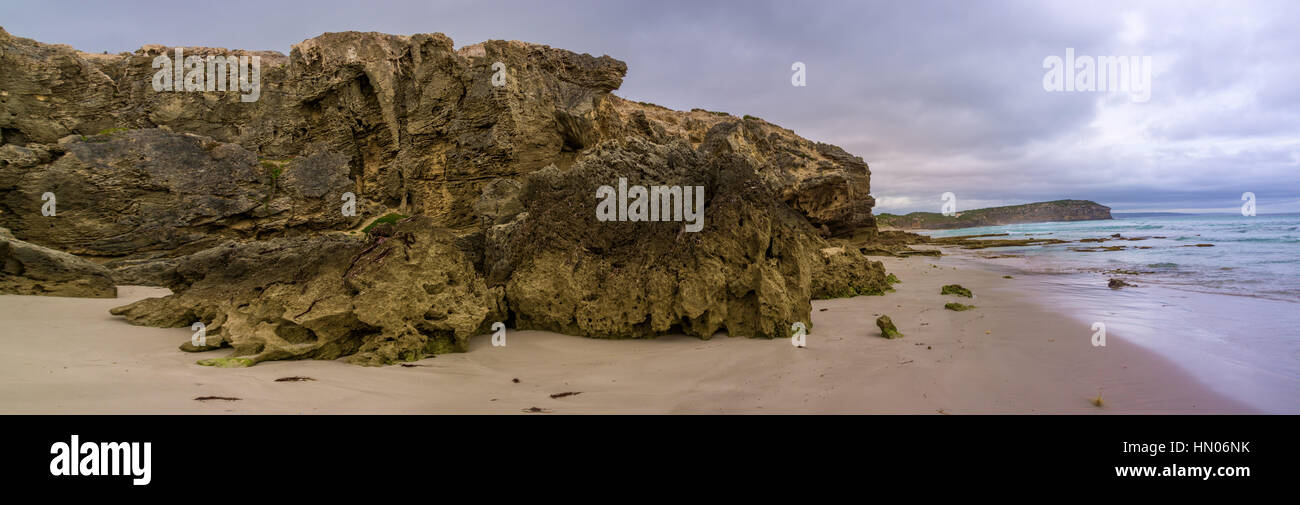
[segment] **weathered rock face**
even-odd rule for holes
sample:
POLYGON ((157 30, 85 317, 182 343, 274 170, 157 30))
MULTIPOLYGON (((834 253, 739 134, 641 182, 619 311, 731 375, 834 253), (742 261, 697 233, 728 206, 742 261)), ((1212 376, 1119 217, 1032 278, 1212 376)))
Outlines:
MULTIPOLYGON (((357 207, 363 215, 379 215, 391 208, 406 207, 406 214, 426 214, 452 229, 473 226, 471 203, 477 198, 483 184, 496 177, 521 174, 568 159, 599 134, 591 127, 595 111, 619 85, 627 67, 620 61, 517 42, 492 41, 455 50, 450 39, 440 34, 405 36, 352 32, 326 34, 296 45, 288 58, 278 53, 206 48, 184 48, 186 56, 261 56, 261 92, 257 102, 241 102, 239 92, 160 92, 153 90, 154 57, 174 54, 171 47, 147 46, 129 55, 95 55, 15 37, 0 31, 0 93, 0 127, 5 145, 54 144, 67 135, 91 135, 109 129, 166 128, 239 145, 263 159, 286 160, 300 156, 315 146, 345 158, 350 191, 371 203, 357 207), (492 86, 495 62, 505 63, 505 86, 492 86)), ((27 235, 24 227, 0 215, 19 237, 27 235)))
POLYGON ((494 226, 486 241, 488 280, 503 283, 516 326, 605 338, 642 337, 675 332, 707 338, 722 329, 733 335, 772 337, 786 335, 791 322, 809 320, 810 283, 817 239, 810 226, 763 187, 753 169, 732 155, 708 157, 679 141, 665 145, 633 140, 625 146, 604 143, 570 170, 549 169, 525 177, 519 197, 524 211, 509 223, 494 226), (620 177, 630 185, 698 186, 705 188, 705 224, 702 233, 685 232, 685 222, 598 222, 595 211, 598 186, 616 186, 620 177))
POLYGON ((737 153, 749 159, 769 187, 777 189, 780 199, 805 216, 811 224, 820 228, 827 234, 843 236, 863 228, 875 228, 871 210, 875 201, 869 194, 869 172, 867 164, 860 158, 850 155, 837 146, 811 142, 785 130, 755 118, 747 118, 740 122, 721 122, 709 129, 701 148, 710 154, 737 153))
POLYGON ((111 298, 116 298, 116 289, 109 271, 103 267, 69 254, 16 240, 4 228, 0 228, 0 293, 8 294, 111 298))
POLYGON ((867 261, 856 248, 834 250, 825 238, 875 233, 867 164, 839 148, 809 141, 760 119, 705 111, 674 111, 613 96, 627 68, 622 62, 519 42, 491 41, 458 49, 442 34, 403 36, 353 32, 326 34, 296 45, 290 55, 185 47, 186 56, 261 56, 260 98, 242 103, 239 92, 157 92, 152 87, 154 58, 173 49, 150 45, 129 55, 90 55, 0 32, 0 220, 21 238, 82 254, 106 256, 119 282, 168 285, 176 294, 113 309, 133 323, 160 326, 208 325, 207 348, 233 347, 235 357, 207 363, 242 367, 262 360, 349 357, 360 364, 384 363, 464 348, 464 339, 497 321, 591 337, 632 338, 679 332, 706 338, 717 332, 760 337, 788 336, 793 321, 809 325, 810 298, 882 292, 889 287, 880 263, 867 261), (633 185, 704 187, 704 230, 688 233, 683 222, 607 222, 596 219, 596 189, 624 177, 633 185), (59 196, 58 229, 37 217, 46 191, 59 196), (389 212, 416 217, 374 227, 365 240, 353 230, 389 212), (356 195, 357 216, 343 216, 340 198, 348 191, 356 195))
POLYGON ((248 366, 264 360, 293 359, 332 359, 345 356, 356 364, 380 364, 419 359, 428 354, 465 350, 467 337, 487 331, 492 323, 502 319, 501 290, 487 288, 450 233, 435 226, 428 217, 412 217, 389 228, 390 236, 372 235, 366 238, 339 233, 244 243, 231 242, 184 257, 174 270, 171 296, 147 299, 111 310, 134 324, 180 328, 200 321, 206 324, 206 342, 199 348, 188 342, 181 348, 194 352, 232 346, 233 357, 200 362, 220 366, 248 366))
POLYGON ((888 287, 882 265, 852 251, 836 256, 821 253, 828 245, 801 215, 782 202, 746 158, 733 154, 709 154, 693 149, 679 138, 664 145, 635 139, 624 144, 604 143, 568 171, 552 168, 525 176, 518 194, 518 204, 484 193, 484 208, 512 208, 514 213, 495 213, 483 221, 496 223, 487 230, 485 268, 489 283, 505 283, 508 304, 517 327, 542 329, 601 338, 642 337, 674 332, 708 338, 720 330, 733 335, 768 337, 788 336, 792 322, 810 324, 808 299, 882 292, 888 287), (599 221, 594 214, 597 187, 614 186, 621 177, 630 185, 698 186, 705 189, 705 228, 696 234, 686 231, 684 222, 637 222, 599 221))
POLYGON ((4 180, 0 201, 8 221, 26 238, 77 254, 117 256, 154 251, 165 251, 219 238, 249 238, 355 226, 359 218, 342 216, 340 199, 349 189, 347 157, 317 145, 286 161, 262 161, 238 144, 223 143, 195 135, 173 133, 158 129, 142 129, 84 137, 68 136, 54 146, 17 147, 9 144, 0 148, 0 160, 43 159, 58 154, 52 164, 36 166, 20 162, 0 163, 0 180, 4 180), (39 212, 45 192, 55 194, 57 214, 49 218, 39 212))
POLYGON ((778 199, 799 212, 825 235, 843 236, 865 229, 875 230, 875 220, 871 213, 875 200, 870 194, 870 172, 867 164, 860 158, 849 154, 836 146, 806 140, 785 129, 755 117, 736 118, 727 114, 697 109, 687 112, 675 111, 658 106, 614 98, 611 102, 618 121, 610 120, 600 128, 616 139, 639 137, 662 143, 672 139, 683 140, 707 155, 733 154, 744 158, 778 199))
MULTIPOLYGON (((394 210, 430 216, 440 225, 462 232, 476 227, 473 205, 485 185, 499 177, 515 177, 552 165, 566 169, 598 141, 643 138, 660 144, 677 137, 710 154, 734 153, 743 156, 782 199, 828 233, 841 234, 872 225, 867 165, 836 147, 810 142, 765 121, 704 111, 680 112, 620 99, 609 93, 620 85, 627 65, 606 56, 594 57, 522 42, 492 41, 456 49, 443 34, 403 36, 353 32, 325 34, 296 45, 288 58, 278 53, 184 47, 186 56, 261 56, 261 90, 257 102, 241 102, 239 91, 189 92, 154 91, 152 61, 159 55, 173 56, 172 48, 150 45, 128 55, 95 55, 15 37, 0 29, 0 141, 14 152, 0 159, 8 179, 41 170, 73 147, 62 138, 76 134, 116 146, 120 134, 95 135, 106 130, 159 128, 206 137, 200 142, 237 144, 257 158, 278 165, 290 165, 311 151, 346 165, 349 188, 340 187, 332 166, 327 193, 353 192, 359 199, 358 212, 363 218, 394 210), (491 83, 498 72, 505 78, 503 87, 491 83)), ((11 228, 17 236, 46 246, 63 247, 74 241, 34 234, 17 214, 32 212, 29 187, 15 197, 10 186, 0 191, 0 224, 11 228)), ((271 213, 241 221, 210 223, 209 232, 228 226, 269 230, 292 227, 347 229, 355 224, 341 219, 261 224, 285 218, 271 213)), ((122 162, 115 149, 83 148, 75 153, 81 165, 98 167, 122 162)), ((100 179, 106 190, 135 185, 140 181, 100 179)), ((87 253, 122 256, 125 246, 87 249, 87 253)), ((101 205, 87 211, 112 213, 112 206, 101 205)), ((184 237, 174 237, 162 247, 184 242, 184 237)), ((285 177, 293 177, 293 166, 284 166, 285 177)))

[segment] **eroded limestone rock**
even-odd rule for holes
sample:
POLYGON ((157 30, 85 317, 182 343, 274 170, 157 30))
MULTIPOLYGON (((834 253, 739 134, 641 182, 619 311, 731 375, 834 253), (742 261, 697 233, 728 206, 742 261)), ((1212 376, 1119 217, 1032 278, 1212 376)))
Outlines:
POLYGON ((67 136, 56 147, 62 154, 48 166, 24 167, 0 163, 0 177, 7 186, 0 194, 0 205, 10 210, 1 214, 15 225, 14 235, 78 254, 113 256, 171 250, 213 238, 257 237, 294 230, 300 233, 314 229, 344 228, 358 220, 339 212, 341 194, 352 189, 348 179, 347 157, 317 145, 297 157, 281 162, 259 161, 254 153, 236 144, 218 142, 209 138, 154 129, 140 129, 85 137, 67 136), (42 195, 48 191, 57 197, 57 214, 51 217, 41 215, 42 195))
POLYGON ((0 228, 0 293, 8 294, 108 298, 116 298, 116 289, 109 271, 103 267, 69 254, 17 240, 5 228, 0 228))
POLYGON ((456 247, 454 236, 422 216, 395 223, 391 237, 332 234, 243 243, 231 242, 185 257, 175 269, 171 296, 143 300, 111 310, 134 324, 167 327, 189 326, 198 320, 207 324, 207 340, 202 348, 185 343, 184 350, 207 350, 223 347, 233 347, 235 360, 219 359, 202 363, 217 366, 235 366, 280 359, 333 359, 346 356, 350 362, 371 365, 418 359, 428 354, 465 350, 468 337, 484 331, 502 317, 500 289, 488 289, 471 264, 456 247))
POLYGON ((887 275, 881 262, 870 260, 855 247, 838 246, 819 249, 820 260, 817 264, 812 281, 812 299, 842 298, 863 295, 881 295, 893 290, 890 281, 897 282, 897 278, 887 275))
POLYGON ((328 33, 295 45, 292 54, 186 47, 186 55, 262 56, 260 100, 241 103, 238 92, 158 92, 151 89, 152 58, 172 48, 151 45, 126 55, 95 55, 0 34, 0 169, 0 222, 21 238, 82 254, 105 256, 121 282, 167 285, 175 294, 113 309, 135 324, 181 327, 200 320, 209 325, 206 345, 186 350, 233 347, 234 355, 204 362, 214 366, 245 366, 269 359, 348 359, 372 365, 464 348, 465 338, 495 322, 601 338, 650 337, 675 331, 706 338, 717 332, 756 337, 786 336, 792 322, 809 324, 810 298, 884 293, 890 285, 879 262, 867 261, 860 246, 836 249, 823 237, 875 236, 867 163, 837 147, 810 141, 760 119, 699 110, 677 111, 614 97, 627 68, 621 61, 514 41, 490 41, 458 49, 442 34, 328 33), (633 184, 705 187, 704 230, 687 233, 682 222, 602 222, 595 219, 595 188, 624 178, 633 184), (64 230, 52 233, 31 216, 43 191, 58 191, 64 230), (342 192, 357 196, 357 217, 338 213, 342 192), (493 85, 496 61, 506 65, 504 86, 493 85), (380 216, 402 216, 350 234, 380 216))
MULTIPOLYGON (((328 229, 352 229, 354 222, 312 214, 298 198, 280 202, 283 192, 243 184, 266 176, 249 158, 284 167, 284 185, 307 172, 314 179, 298 183, 299 194, 336 208, 338 193, 348 189, 366 204, 357 206, 363 219, 392 211, 430 216, 439 226, 467 233, 477 228, 475 203, 485 186, 500 178, 513 179, 548 166, 569 168, 600 142, 638 139, 660 144, 679 139, 709 155, 731 154, 745 158, 769 189, 823 232, 838 235, 874 227, 867 163, 835 146, 812 142, 760 119, 696 110, 685 113, 614 97, 627 67, 622 61, 515 41, 490 41, 457 49, 443 34, 327 33, 295 45, 289 57, 273 52, 186 47, 189 56, 257 56, 262 58, 260 99, 242 103, 239 92, 162 92, 152 89, 153 58, 173 49, 154 45, 118 55, 92 54, 0 33, 0 144, 0 181, 53 182, 29 172, 46 172, 65 151, 73 151, 77 166, 51 167, 61 175, 85 166, 108 171, 96 179, 103 193, 133 193, 143 181, 177 192, 176 184, 208 176, 215 187, 189 186, 187 194, 222 200, 223 206, 197 222, 205 229, 180 229, 155 240, 109 240, 89 229, 97 217, 122 210, 123 203, 86 197, 79 200, 87 220, 83 236, 51 236, 23 219, 36 187, 0 186, 0 204, 12 210, 0 214, 0 223, 34 244, 111 257, 182 246, 199 231, 224 235, 256 233, 258 238, 328 229), (177 148, 196 156, 170 158, 144 144, 150 138, 133 138, 128 155, 152 156, 155 167, 170 164, 229 177, 171 174, 175 181, 129 179, 119 133, 102 133, 157 128, 201 137, 206 150, 212 142, 242 146, 244 153, 225 145, 207 157, 180 145, 182 139, 151 134, 158 147, 177 148), (63 145, 68 136, 104 142, 107 146, 63 145), (496 62, 506 64, 504 86, 493 86, 496 62), (272 192, 267 213, 250 214, 272 192)), ((193 208, 156 197, 148 202, 155 207, 174 207, 182 216, 193 208)))
POLYGON ((706 156, 679 140, 665 145, 631 140, 625 145, 605 143, 569 170, 553 168, 525 176, 519 196, 523 211, 509 223, 492 226, 487 235, 485 267, 489 283, 504 285, 515 326, 602 338, 646 337, 674 332, 706 338, 721 330, 733 335, 771 338, 784 335, 794 321, 809 321, 811 282, 822 241, 803 218, 773 197, 744 159, 734 155, 706 156), (632 185, 704 186, 706 196, 704 229, 697 233, 685 232, 685 222, 600 222, 595 216, 596 188, 613 184, 622 176, 632 185))

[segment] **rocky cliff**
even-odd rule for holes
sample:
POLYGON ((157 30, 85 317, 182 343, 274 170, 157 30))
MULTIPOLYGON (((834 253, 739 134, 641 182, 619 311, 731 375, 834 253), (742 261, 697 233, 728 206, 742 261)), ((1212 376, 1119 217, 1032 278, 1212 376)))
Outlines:
POLYGON ((880 214, 877 218, 880 225, 903 229, 949 229, 1040 222, 1098 220, 1111 219, 1110 208, 1091 201, 1081 200, 1058 200, 1019 205, 978 209, 959 212, 952 216, 945 216, 941 213, 917 212, 904 215, 880 214))
POLYGON ((747 336, 784 337, 793 322, 807 322, 811 297, 886 290, 883 267, 852 250, 834 253, 825 238, 875 233, 868 165, 837 147, 809 141, 763 120, 701 110, 677 111, 616 97, 627 65, 617 60, 514 41, 492 41, 458 48, 442 34, 328 33, 295 45, 290 54, 183 47, 187 57, 259 57, 261 72, 256 102, 240 91, 155 91, 156 60, 176 49, 150 45, 128 54, 98 55, 12 36, 0 29, 0 220, 18 240, 100 259, 120 282, 167 285, 175 294, 114 310, 136 324, 185 326, 197 320, 209 324, 211 342, 196 351, 231 346, 240 365, 267 359, 352 357, 360 363, 380 363, 463 348, 463 339, 496 321, 593 337, 645 337, 677 331, 706 338, 718 331, 747 336), (703 231, 686 233, 681 222, 597 221, 596 190, 621 178, 634 184, 702 187, 706 195, 703 231), (57 195, 57 214, 41 213, 45 193, 57 195), (359 231, 382 215, 388 223, 359 231), (343 210, 355 197, 355 215, 343 210))

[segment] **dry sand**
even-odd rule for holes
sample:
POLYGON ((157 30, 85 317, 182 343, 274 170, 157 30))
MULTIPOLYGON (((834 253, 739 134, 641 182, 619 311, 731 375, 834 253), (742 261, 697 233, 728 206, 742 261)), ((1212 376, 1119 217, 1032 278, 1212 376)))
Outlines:
POLYGON ((942 258, 885 259, 887 269, 903 281, 891 295, 815 301, 807 348, 794 348, 790 341, 719 337, 706 341, 677 335, 648 340, 599 340, 535 331, 509 331, 506 347, 492 347, 488 334, 473 339, 471 352, 426 359, 409 366, 361 367, 337 361, 266 362, 244 370, 196 366, 196 359, 227 355, 227 350, 191 355, 176 348, 192 334, 188 329, 138 328, 108 314, 108 308, 167 292, 158 288, 120 287, 118 300, 0 295, 0 413, 139 414, 210 413, 520 413, 535 407, 549 413, 902 413, 933 414, 1042 413, 1249 413, 1250 408, 1212 392, 1169 362, 1110 333, 1105 348, 1092 347, 1089 326, 1035 305, 1033 283, 963 266, 958 271, 942 258), (882 339, 874 323, 877 314, 889 314, 906 338, 882 339), (975 292, 975 300, 937 294, 942 284, 959 283, 975 292), (976 310, 957 312, 942 309, 948 300, 978 305, 976 310), (238 401, 195 401, 202 396, 236 397, 238 401), (312 381, 276 382, 292 375, 311 377, 312 381), (1101 392, 1102 408, 1091 402, 1101 392), (580 394, 551 398, 566 391, 580 394))

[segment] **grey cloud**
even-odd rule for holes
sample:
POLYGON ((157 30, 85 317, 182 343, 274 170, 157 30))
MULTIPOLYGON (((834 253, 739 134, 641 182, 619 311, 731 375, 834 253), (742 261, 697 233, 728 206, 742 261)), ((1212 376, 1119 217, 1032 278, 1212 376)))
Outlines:
POLYGON ((1216 5, 1181 2, 900 2, 658 1, 654 2, 530 1, 257 2, 230 0, 214 4, 40 2, 0 5, 0 18, 10 33, 91 51, 129 51, 148 43, 219 46, 287 51, 290 45, 325 31, 444 32, 462 46, 491 38, 525 40, 626 60, 630 69, 619 95, 680 109, 697 107, 758 116, 813 139, 837 144, 869 161, 881 211, 931 210, 940 193, 953 190, 967 202, 1014 203, 1061 198, 1084 198, 1126 209, 1229 208, 1244 190, 1281 205, 1275 211, 1300 211, 1300 77, 1299 4, 1292 2, 1238 2, 1216 5), (1041 88, 1043 57, 1063 54, 1067 46, 1087 55, 1151 55, 1157 66, 1150 103, 1134 104, 1097 93, 1047 93, 1041 88), (796 60, 808 64, 808 87, 790 87, 790 65, 796 60))

